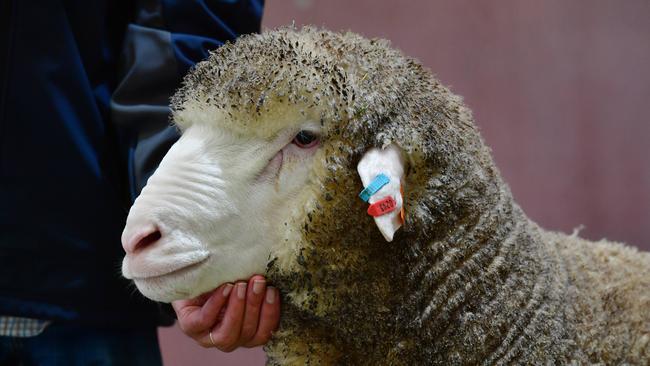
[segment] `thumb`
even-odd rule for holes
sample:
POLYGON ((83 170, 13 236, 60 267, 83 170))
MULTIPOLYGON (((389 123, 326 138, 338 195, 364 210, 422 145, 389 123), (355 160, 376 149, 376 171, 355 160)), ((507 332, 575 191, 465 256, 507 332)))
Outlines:
POLYGON ((231 284, 226 284, 221 286, 211 293, 206 294, 194 299, 184 300, 179 300, 172 303, 173 308, 176 312, 181 329, 187 334, 192 337, 197 336, 209 329, 214 325, 221 310, 225 304, 228 298, 233 285, 231 284))

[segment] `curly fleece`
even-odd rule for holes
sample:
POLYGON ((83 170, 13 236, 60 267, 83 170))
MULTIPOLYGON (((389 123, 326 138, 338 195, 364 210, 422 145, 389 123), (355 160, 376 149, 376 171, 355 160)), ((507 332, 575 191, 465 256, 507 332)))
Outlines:
POLYGON ((266 349, 270 365, 388 364, 392 365, 451 364, 650 364, 650 255, 618 243, 603 241, 595 243, 577 237, 546 231, 531 221, 514 201, 461 98, 439 83, 424 66, 391 47, 388 41, 306 27, 302 29, 285 28, 240 38, 237 42, 223 46, 189 73, 172 102, 175 122, 183 130, 199 115, 221 115, 220 124, 239 133, 265 134, 291 119, 310 118, 320 122, 323 128, 322 144, 307 187, 300 198, 304 204, 289 212, 282 240, 273 249, 268 267, 268 278, 283 291, 283 314, 281 326, 266 349), (391 143, 399 144, 409 158, 405 183, 406 223, 390 244, 385 242, 356 194, 363 188, 354 168, 365 150, 391 143))

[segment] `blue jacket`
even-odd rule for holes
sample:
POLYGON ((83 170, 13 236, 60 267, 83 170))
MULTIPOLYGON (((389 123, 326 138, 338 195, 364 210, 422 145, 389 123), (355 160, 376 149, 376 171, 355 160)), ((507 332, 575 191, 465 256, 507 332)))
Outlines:
POLYGON ((244 33, 259 32, 264 0, 148 0, 128 1, 106 0, 6 0, 0 6, 0 193, 0 314, 46 319, 126 326, 158 325, 161 320, 156 304, 144 299, 120 275, 122 252, 120 237, 130 204, 177 135, 168 120, 168 99, 188 69, 207 56, 207 51, 244 33))

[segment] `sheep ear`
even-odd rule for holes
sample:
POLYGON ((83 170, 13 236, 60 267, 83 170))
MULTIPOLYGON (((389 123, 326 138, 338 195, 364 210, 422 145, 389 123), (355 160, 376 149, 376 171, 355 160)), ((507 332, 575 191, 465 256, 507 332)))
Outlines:
POLYGON ((395 201, 396 205, 395 209, 388 213, 379 216, 375 216, 374 220, 378 228, 384 237, 388 242, 392 242, 395 232, 403 225, 403 220, 401 212, 404 203, 401 188, 404 180, 405 162, 404 155, 400 147, 395 144, 391 144, 381 149, 373 148, 366 152, 358 164, 357 169, 365 189, 382 174, 388 178, 388 182, 368 198, 368 203, 371 204, 391 196, 395 201))

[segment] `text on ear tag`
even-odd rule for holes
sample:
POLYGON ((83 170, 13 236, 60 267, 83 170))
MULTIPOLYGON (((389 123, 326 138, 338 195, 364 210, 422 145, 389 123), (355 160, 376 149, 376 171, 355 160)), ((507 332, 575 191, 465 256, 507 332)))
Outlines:
POLYGON ((368 214, 374 217, 380 216, 386 214, 396 209, 397 203, 393 197, 388 196, 370 205, 367 211, 368 214))

